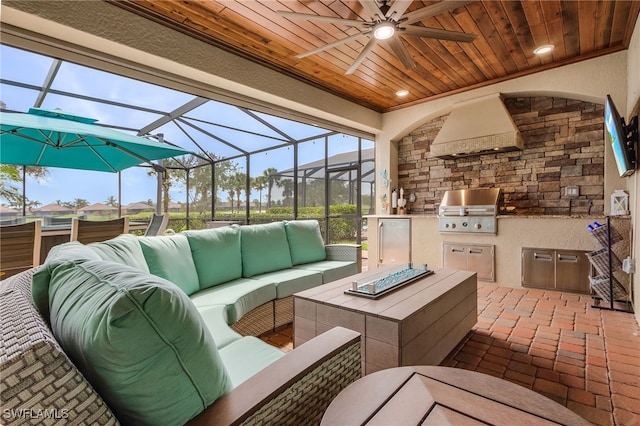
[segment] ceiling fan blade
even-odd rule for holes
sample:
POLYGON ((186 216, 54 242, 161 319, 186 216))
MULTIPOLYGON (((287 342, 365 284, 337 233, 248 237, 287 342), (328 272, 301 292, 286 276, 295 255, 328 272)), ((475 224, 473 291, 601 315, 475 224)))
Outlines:
POLYGON ((353 74, 357 68, 363 61, 377 43, 378 40, 372 37, 367 44, 360 53, 356 59, 352 64, 345 74, 348 75, 353 74))
POLYGON ((407 24, 411 24, 420 21, 424 19, 464 5, 471 3, 476 0, 445 0, 440 2, 405 14, 402 19, 402 23, 407 24))
POLYGON ((386 15, 387 18, 391 18, 395 15, 395 21, 399 20, 409 7, 414 0, 395 0, 392 4, 386 15))
POLYGON ((402 35, 420 37, 426 37, 430 38, 463 42, 471 42, 477 38, 477 34, 471 34, 460 32, 446 30, 433 28, 409 25, 409 26, 403 28, 403 30, 400 34, 402 35))
POLYGON ((379 7, 376 0, 359 0, 364 9, 371 19, 375 19, 376 15, 382 19, 384 16, 379 7))
POLYGON ((304 19, 306 20, 322 22, 359 28, 362 29, 368 28, 370 25, 363 21, 334 17, 322 16, 318 15, 308 14, 286 11, 277 11, 277 14, 281 16, 293 19, 304 19))
POLYGON ((388 43, 394 53, 408 70, 410 70, 416 67, 416 64, 410 55, 406 47, 402 41, 400 37, 393 37, 387 41, 388 43))
POLYGON ((340 39, 322 46, 313 49, 300 54, 295 56, 298 58, 304 58, 321 52, 340 45, 354 40, 370 33, 371 32, 366 32, 352 35, 348 37, 340 39))

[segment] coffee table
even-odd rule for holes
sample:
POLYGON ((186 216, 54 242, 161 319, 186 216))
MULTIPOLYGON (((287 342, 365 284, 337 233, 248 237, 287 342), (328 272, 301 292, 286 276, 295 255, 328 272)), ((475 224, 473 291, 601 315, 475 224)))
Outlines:
POLYGON ((369 271, 294 294, 294 347, 336 326, 341 326, 361 333, 363 375, 387 368, 412 365, 438 365, 465 336, 477 322, 477 278, 475 272, 441 269, 425 277, 374 300, 344 293, 349 288, 354 280, 365 280, 372 275, 380 273, 381 268, 369 271))
POLYGON ((574 426, 591 424, 570 410, 545 396, 516 384, 481 373, 447 367, 425 366, 388 369, 366 376, 348 386, 334 399, 327 409, 321 422, 321 426, 348 425, 506 425, 569 425, 574 426))

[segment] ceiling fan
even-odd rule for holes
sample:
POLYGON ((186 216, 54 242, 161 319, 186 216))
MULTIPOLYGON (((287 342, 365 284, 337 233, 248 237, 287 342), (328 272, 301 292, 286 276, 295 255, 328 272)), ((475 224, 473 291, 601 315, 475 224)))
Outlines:
POLYGON ((430 38, 463 42, 472 42, 477 36, 473 34, 427 27, 413 24, 427 18, 470 3, 476 0, 445 0, 405 14, 413 0, 383 0, 379 2, 375 0, 359 0, 368 16, 368 21, 341 18, 285 11, 277 11, 279 15, 290 18, 329 23, 358 28, 360 32, 297 55, 299 59, 322 52, 365 36, 369 37, 369 41, 346 72, 347 75, 353 73, 364 60, 378 42, 386 41, 395 55, 397 56, 407 69, 413 69, 416 65, 399 36, 409 36, 430 38))

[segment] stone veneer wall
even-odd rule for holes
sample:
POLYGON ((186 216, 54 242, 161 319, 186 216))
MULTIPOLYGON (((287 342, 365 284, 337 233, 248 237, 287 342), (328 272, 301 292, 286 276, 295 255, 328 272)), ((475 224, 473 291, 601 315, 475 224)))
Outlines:
POLYGON ((398 187, 404 188, 406 194, 414 193, 418 199, 411 207, 411 213, 434 214, 445 190, 499 187, 503 190, 505 206, 514 206, 516 214, 543 215, 602 215, 604 210, 604 105, 563 98, 541 97, 512 97, 503 100, 524 140, 524 150, 468 157, 454 160, 429 159, 430 146, 448 116, 439 117, 421 126, 400 141, 398 159, 398 187), (574 185, 579 188, 579 196, 572 198, 564 196, 565 187, 574 185))

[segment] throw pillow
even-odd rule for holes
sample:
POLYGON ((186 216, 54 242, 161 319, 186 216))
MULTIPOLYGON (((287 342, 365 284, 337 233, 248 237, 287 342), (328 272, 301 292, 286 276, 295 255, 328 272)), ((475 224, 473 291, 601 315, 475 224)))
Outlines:
POLYGON ((173 425, 185 423, 231 389, 231 384, 213 339, 195 308, 183 291, 164 279, 147 274, 125 265, 99 260, 76 264, 70 262, 55 269, 52 274, 50 290, 51 302, 51 328, 57 340, 74 363, 105 400, 122 424, 173 425))
POLYGON ((37 269, 32 279, 32 299, 39 313, 48 321, 49 317, 49 285, 52 271, 59 266, 70 262, 74 262, 78 263, 90 260, 101 260, 100 256, 89 247, 75 241, 52 247, 48 254, 43 266, 37 269))
POLYGON ((93 251, 97 253, 102 260, 108 260, 131 266, 143 272, 150 272, 139 242, 136 236, 129 234, 123 234, 115 238, 102 242, 89 244, 93 251))

